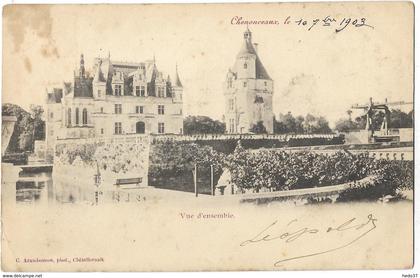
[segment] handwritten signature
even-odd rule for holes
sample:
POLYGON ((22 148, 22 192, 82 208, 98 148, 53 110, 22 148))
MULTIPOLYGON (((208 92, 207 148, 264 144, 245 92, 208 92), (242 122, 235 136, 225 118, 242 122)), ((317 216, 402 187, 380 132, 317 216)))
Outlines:
MULTIPOLYGON (((338 246, 333 248, 306 254, 278 260, 274 263, 275 268, 281 266, 284 262, 311 257, 333 252, 347 247, 353 244, 371 232, 377 227, 375 223, 378 220, 370 213, 363 222, 359 223, 356 218, 352 218, 335 227, 329 227, 326 229, 303 227, 293 231, 294 232, 288 231, 277 233, 272 231, 279 226, 277 220, 272 223, 250 239, 244 241, 240 243, 241 248, 251 244, 256 244, 264 242, 277 241, 283 241, 284 243, 288 243, 299 240, 305 236, 312 234, 319 234, 331 235, 334 233, 349 231, 362 231, 349 241, 346 242, 338 246)), ((298 219, 294 219, 285 226, 288 228, 294 223, 298 222, 298 219)))

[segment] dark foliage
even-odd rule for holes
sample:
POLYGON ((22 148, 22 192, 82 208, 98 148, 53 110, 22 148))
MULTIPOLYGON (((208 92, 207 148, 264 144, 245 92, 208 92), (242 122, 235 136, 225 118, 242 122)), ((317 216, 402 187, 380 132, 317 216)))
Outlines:
POLYGON ((45 136, 45 123, 42 119, 43 109, 41 106, 31 106, 31 114, 19 106, 14 104, 7 103, 2 105, 2 116, 15 116, 17 119, 13 133, 11 137, 9 145, 6 151, 8 153, 18 153, 28 151, 32 151, 34 147, 34 140, 44 140, 45 136))
POLYGON ((188 135, 197 134, 223 134, 225 131, 225 124, 217 120, 214 120, 209 117, 205 116, 189 116, 184 119, 184 134, 188 135))
POLYGON ((277 120, 274 117, 274 134, 284 134, 288 133, 301 134, 303 133, 308 134, 322 134, 331 133, 328 121, 322 116, 317 117, 311 114, 307 114, 306 117, 299 116, 295 117, 290 112, 284 115, 280 114, 277 120))
POLYGON ((256 123, 258 124, 254 124, 250 130, 250 132, 257 134, 266 134, 267 132, 266 128, 263 123, 263 121, 259 121, 259 122, 256 123))

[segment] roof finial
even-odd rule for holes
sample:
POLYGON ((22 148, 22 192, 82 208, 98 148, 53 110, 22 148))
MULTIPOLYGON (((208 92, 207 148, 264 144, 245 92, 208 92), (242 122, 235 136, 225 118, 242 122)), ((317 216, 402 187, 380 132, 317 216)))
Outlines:
POLYGON ((156 61, 155 52, 153 55, 153 61, 154 65, 156 65, 156 61))
POLYGON ((80 62, 79 75, 80 77, 84 77, 85 73, 84 62, 84 56, 82 53, 80 57, 80 62))
POLYGON ((110 59, 110 50, 108 50, 108 59, 110 59))

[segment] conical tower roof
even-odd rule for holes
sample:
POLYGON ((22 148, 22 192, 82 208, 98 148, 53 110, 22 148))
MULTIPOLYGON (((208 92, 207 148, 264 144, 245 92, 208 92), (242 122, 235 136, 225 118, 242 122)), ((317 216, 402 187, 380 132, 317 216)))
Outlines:
POLYGON ((244 39, 240 50, 237 56, 238 57, 245 55, 255 55, 256 57, 255 65, 256 69, 255 70, 257 79, 264 79, 271 80, 271 78, 267 72, 258 55, 257 51, 256 51, 252 42, 252 34, 248 27, 244 33, 244 39))
POLYGON ((178 67, 176 64, 176 68, 175 81, 175 85, 178 87, 183 87, 183 86, 180 80, 178 72, 178 67))

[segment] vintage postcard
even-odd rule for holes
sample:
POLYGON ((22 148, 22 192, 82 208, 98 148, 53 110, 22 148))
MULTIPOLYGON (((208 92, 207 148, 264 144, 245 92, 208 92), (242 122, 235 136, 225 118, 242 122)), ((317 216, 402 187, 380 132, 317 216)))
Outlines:
POLYGON ((414 107, 414 43, 414 5, 410 2, 332 2, 326 3, 87 5, 5 5, 3 11, 1 218, 1 266, 3 271, 204 271, 374 269, 409 269, 413 267, 414 107))

